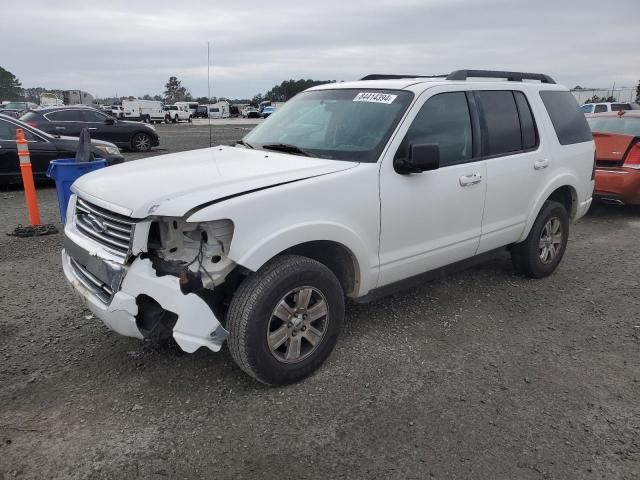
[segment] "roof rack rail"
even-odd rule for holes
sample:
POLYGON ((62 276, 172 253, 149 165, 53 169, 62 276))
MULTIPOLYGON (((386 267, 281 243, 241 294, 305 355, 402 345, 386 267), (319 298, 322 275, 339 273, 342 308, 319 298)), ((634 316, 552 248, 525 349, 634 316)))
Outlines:
POLYGON ((549 76, 545 74, 520 72, 504 71, 478 70, 457 70, 451 73, 445 78, 448 80, 467 80, 468 77, 485 78, 505 78, 509 81, 536 80, 540 81, 542 83, 555 84, 556 82, 549 76))
POLYGON ((359 80, 378 80, 399 79, 422 78, 443 78, 447 76, 446 74, 442 75, 413 75, 391 74, 369 74, 359 80))

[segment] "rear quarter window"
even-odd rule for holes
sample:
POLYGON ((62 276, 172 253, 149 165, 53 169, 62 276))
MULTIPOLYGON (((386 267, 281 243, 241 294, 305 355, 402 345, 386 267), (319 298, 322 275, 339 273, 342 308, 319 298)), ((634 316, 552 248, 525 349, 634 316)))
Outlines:
POLYGON ((591 141, 592 137, 591 131, 584 115, 577 103, 573 95, 567 91, 540 91, 541 98, 550 118, 560 144, 566 145, 591 141))

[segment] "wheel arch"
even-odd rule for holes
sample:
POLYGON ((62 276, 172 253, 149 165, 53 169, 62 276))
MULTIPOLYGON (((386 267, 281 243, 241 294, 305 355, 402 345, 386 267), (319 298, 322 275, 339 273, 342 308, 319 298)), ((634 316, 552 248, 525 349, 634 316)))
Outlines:
POLYGON ((523 241, 528 235, 545 202, 549 200, 557 201, 565 206, 569 215, 570 219, 574 219, 577 214, 577 209, 579 201, 578 192, 573 177, 569 175, 564 175, 557 178, 547 186, 538 197, 535 202, 528 219, 524 230, 519 241, 523 241))
MULTIPOLYGON (((296 254, 308 257, 318 261, 326 266, 335 273, 342 285, 346 295, 356 297, 366 294, 373 287, 373 283, 377 280, 370 270, 366 269, 367 248, 353 231, 335 224, 312 224, 276 233, 265 239, 257 245, 253 242, 256 238, 247 238, 242 241, 239 237, 232 240, 229 257, 238 264, 252 271, 256 271, 274 257, 284 254, 296 254), (239 256, 238 251, 244 252, 239 256), (251 247, 248 251, 244 247, 251 247)), ((234 236, 239 233, 236 229, 234 236)))

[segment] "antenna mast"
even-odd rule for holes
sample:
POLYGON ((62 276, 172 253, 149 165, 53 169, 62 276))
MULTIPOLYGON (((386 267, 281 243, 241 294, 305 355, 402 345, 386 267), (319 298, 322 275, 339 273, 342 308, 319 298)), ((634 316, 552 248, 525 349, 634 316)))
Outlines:
POLYGON ((208 122, 209 132, 209 141, 210 149, 212 146, 212 131, 210 110, 211 100, 210 74, 210 43, 208 40, 207 45, 207 80, 208 96, 207 94, 208 103, 206 111, 207 111, 208 122))

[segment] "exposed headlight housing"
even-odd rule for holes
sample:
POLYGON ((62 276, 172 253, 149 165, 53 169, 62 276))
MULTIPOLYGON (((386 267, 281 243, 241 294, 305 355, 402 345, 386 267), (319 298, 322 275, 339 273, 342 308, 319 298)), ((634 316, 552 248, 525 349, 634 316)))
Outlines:
POLYGON ((115 155, 120 154, 120 150, 116 146, 102 145, 97 145, 96 148, 100 150, 106 154, 113 155, 115 155))

